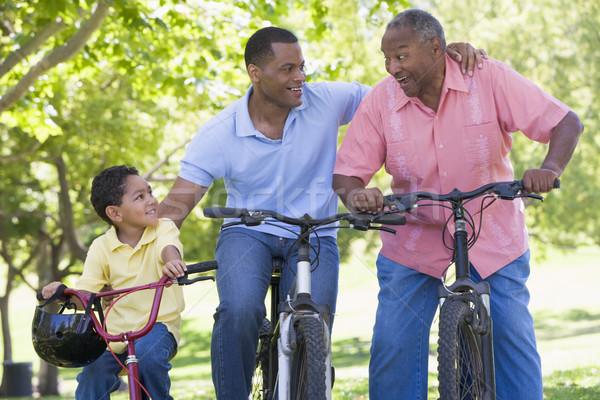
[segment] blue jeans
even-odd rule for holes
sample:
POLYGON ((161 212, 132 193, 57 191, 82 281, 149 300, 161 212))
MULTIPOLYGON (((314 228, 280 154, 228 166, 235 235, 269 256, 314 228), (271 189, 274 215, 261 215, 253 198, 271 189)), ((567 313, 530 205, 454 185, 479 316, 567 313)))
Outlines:
MULTIPOLYGON (((282 272, 281 287, 282 295, 287 293, 294 278, 290 268, 295 272, 296 268, 297 250, 287 253, 296 240, 241 228, 230 228, 221 231, 217 244, 215 256, 219 266, 216 272, 216 279, 220 303, 214 315, 214 324, 211 345, 212 374, 217 398, 221 400, 246 400, 251 390, 251 381, 255 363, 255 354, 258 342, 258 331, 266 314, 265 299, 270 282, 273 256, 280 256, 288 261, 282 272)), ((310 239, 313 246, 320 246, 319 266, 311 275, 313 300, 318 303, 329 304, 334 313, 337 298, 339 265, 339 253, 336 240, 332 237, 321 237, 318 244, 317 239, 310 239)), ((311 260, 316 256, 311 250, 311 260)))
MULTIPOLYGON (((140 382, 153 399, 173 399, 169 394, 171 384, 168 372, 171 368, 170 360, 177 349, 176 341, 165 325, 158 322, 149 333, 135 342, 135 350, 139 363, 140 382)), ((75 395, 76 399, 87 400, 91 399, 110 400, 110 394, 118 389, 120 383, 118 375, 122 368, 109 351, 105 351, 97 360, 84 367, 77 377, 78 384, 75 395)), ((127 356, 127 352, 117 355, 123 364, 127 356)), ((147 400, 147 396, 142 389, 142 398, 147 400)))
MULTIPOLYGON (((393 399, 419 400, 427 398, 428 359, 430 328, 438 305, 437 290, 440 280, 401 265, 379 255, 377 262, 379 286, 378 305, 372 343, 369 370, 369 391, 371 400, 393 399)), ((529 249, 525 254, 485 279, 491 285, 491 316, 493 320, 493 330, 497 395, 497 400, 542 400, 543 392, 540 357, 537 351, 532 318, 528 310, 529 294, 526 284, 529 273, 529 249)), ((471 278, 476 282, 482 279, 473 268, 471 278)))

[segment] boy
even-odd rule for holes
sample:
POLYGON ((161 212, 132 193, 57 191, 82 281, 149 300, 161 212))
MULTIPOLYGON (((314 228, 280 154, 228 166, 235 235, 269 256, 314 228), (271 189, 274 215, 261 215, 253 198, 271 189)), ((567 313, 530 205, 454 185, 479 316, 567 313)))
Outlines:
MULTIPOLYGON (((107 232, 93 241, 88 252, 84 265, 83 273, 76 286, 82 291, 99 292, 105 285, 116 289, 141 285, 157 281, 164 274, 174 279, 183 275, 187 268, 182 259, 182 246, 178 238, 179 231, 170 219, 159 219, 156 211, 158 204, 148 183, 139 175, 137 170, 123 165, 108 168, 93 179, 91 194, 91 202, 98 215, 112 226, 107 232)), ((169 394, 170 380, 168 373, 171 367, 169 360, 175 354, 180 337, 180 313, 185 309, 181 288, 177 285, 172 285, 164 290, 157 322, 150 333, 136 341, 135 350, 138 358, 141 383, 153 399, 173 399, 169 394)), ((76 399, 109 399, 111 393, 119 387, 118 373, 123 369, 107 350, 100 358, 85 367, 77 377, 76 399)), ((147 322, 154 292, 145 290, 122 297, 108 313, 107 329, 112 334, 141 329, 147 322)), ((123 363, 126 357, 125 343, 111 343, 111 347, 123 363)), ((52 282, 41 290, 45 298, 50 298, 62 282, 52 282)))

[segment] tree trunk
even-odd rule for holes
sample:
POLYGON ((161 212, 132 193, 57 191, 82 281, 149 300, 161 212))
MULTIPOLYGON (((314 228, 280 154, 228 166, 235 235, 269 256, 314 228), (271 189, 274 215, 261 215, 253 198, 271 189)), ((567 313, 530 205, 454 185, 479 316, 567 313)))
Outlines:
POLYGON ((38 377, 39 383, 38 387, 38 391, 41 397, 44 398, 44 396, 54 396, 59 395, 58 386, 58 368, 55 366, 41 360, 40 363, 40 367, 38 377))
MULTIPOLYGON (((9 296, 7 292, 4 297, 0 297, 0 314, 2 326, 3 343, 4 355, 3 361, 12 361, 12 344, 10 332, 9 319, 8 304, 9 296)), ((6 375, 3 367, 2 380, 0 387, 0 396, 3 396, 5 394, 6 382, 6 375)), ((7 289, 8 287, 11 285, 7 285, 7 289)))

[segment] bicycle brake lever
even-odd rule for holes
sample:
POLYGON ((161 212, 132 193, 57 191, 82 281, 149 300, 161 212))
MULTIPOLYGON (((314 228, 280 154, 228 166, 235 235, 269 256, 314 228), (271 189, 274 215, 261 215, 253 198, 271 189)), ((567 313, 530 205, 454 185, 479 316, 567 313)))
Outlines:
POLYGON ((178 278, 177 277, 177 281, 180 286, 192 284, 199 281, 209 280, 213 280, 214 282, 215 278, 212 276, 205 276, 197 277, 193 279, 189 279, 186 274, 185 276, 178 278))
POLYGON ((521 194, 514 197, 518 197, 522 198, 524 197, 531 198, 542 201, 543 203, 544 199, 543 197, 539 195, 526 193, 527 194, 521 194))
POLYGON ((383 231, 394 234, 395 235, 397 233, 396 230, 390 228, 379 226, 381 227, 370 227, 370 229, 383 231))

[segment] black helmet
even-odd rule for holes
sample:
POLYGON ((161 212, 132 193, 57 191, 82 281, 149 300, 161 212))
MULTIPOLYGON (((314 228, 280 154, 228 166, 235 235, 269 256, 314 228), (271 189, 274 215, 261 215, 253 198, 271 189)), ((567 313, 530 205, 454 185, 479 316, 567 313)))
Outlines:
POLYGON ((61 367, 82 367, 94 361, 102 355, 107 346, 106 342, 96 333, 88 310, 84 313, 63 314, 64 306, 58 314, 44 310, 45 304, 36 308, 32 324, 32 335, 33 347, 40 358, 53 365, 61 367))

